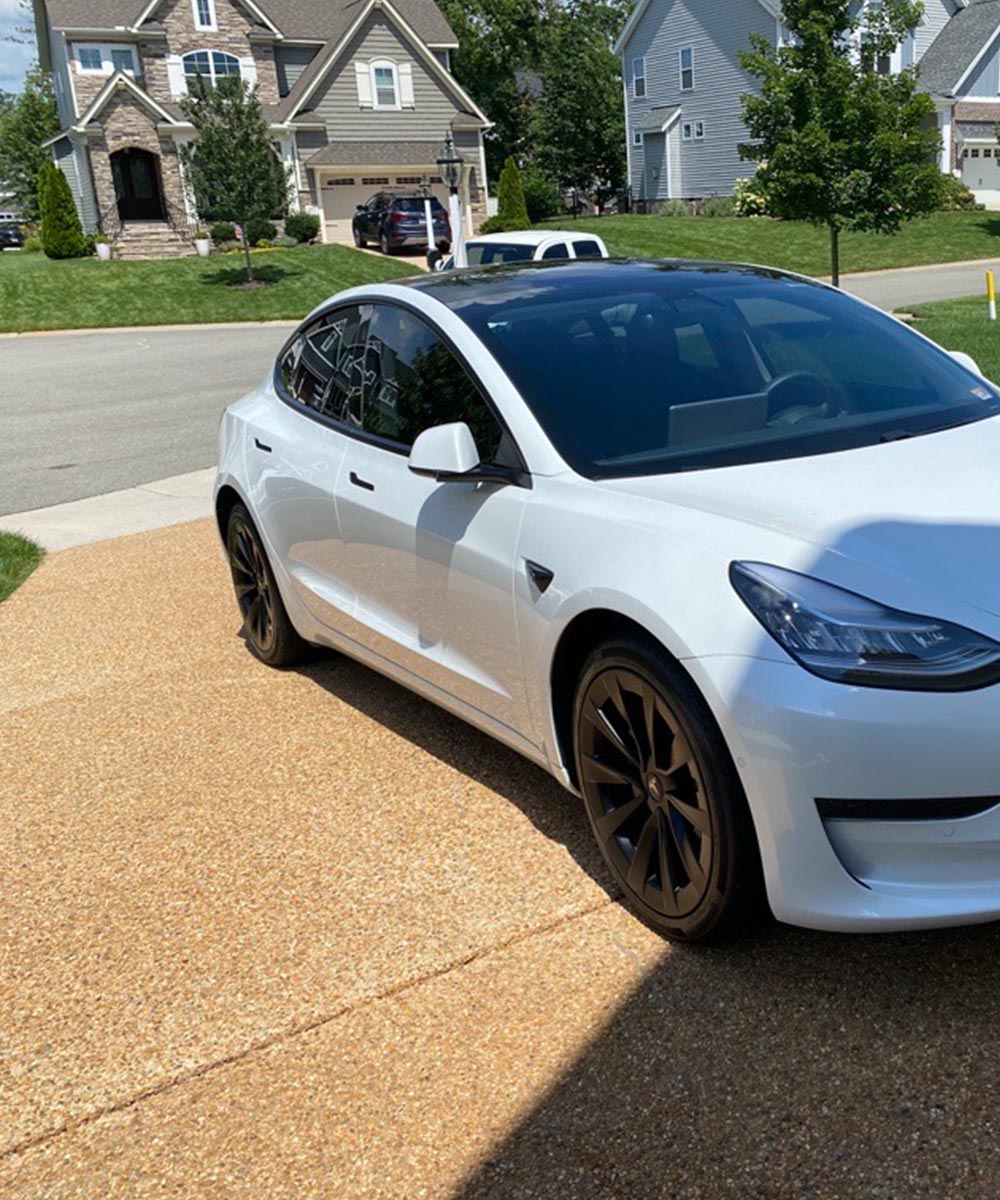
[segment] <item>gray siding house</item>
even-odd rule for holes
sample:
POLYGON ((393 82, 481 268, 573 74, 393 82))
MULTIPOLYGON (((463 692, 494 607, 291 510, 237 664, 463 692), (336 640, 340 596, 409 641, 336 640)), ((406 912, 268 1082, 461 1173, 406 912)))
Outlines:
MULTIPOLYGON (((740 52, 747 49, 753 33, 778 46, 784 34, 777 0, 639 0, 617 43, 624 82, 630 185, 641 207, 653 207, 669 199, 688 199, 730 194, 737 179, 753 174, 753 164, 739 160, 738 145, 748 139, 741 118, 741 96, 756 85, 740 65, 740 52)), ((993 128, 1000 120, 1000 0, 924 0, 925 12, 921 22, 881 67, 894 72, 916 65, 922 84, 934 99, 942 142, 940 168, 962 177, 975 192, 1000 199, 1000 154, 993 128)))
POLYGON ((290 207, 319 213, 325 240, 342 236, 356 206, 380 190, 414 188, 426 180, 444 197, 435 162, 449 131, 466 162, 462 187, 470 228, 486 214, 486 176, 482 137, 490 122, 450 73, 456 38, 434 0, 201 0, 33 0, 41 62, 53 72, 62 128, 48 145, 68 180, 86 230, 114 235, 126 254, 188 253, 197 218, 179 150, 195 134, 181 107, 191 78, 236 75, 257 88, 278 152, 290 173, 290 207))

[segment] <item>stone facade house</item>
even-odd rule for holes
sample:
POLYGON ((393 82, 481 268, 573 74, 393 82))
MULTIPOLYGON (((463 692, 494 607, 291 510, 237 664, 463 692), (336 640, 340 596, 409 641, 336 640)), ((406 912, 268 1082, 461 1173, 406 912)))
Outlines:
POLYGON ((192 76, 237 75, 257 89, 279 153, 289 172, 291 210, 307 209, 321 215, 324 241, 342 237, 356 207, 379 190, 411 189, 426 181, 445 199, 435 163, 448 132, 466 161, 462 191, 470 229, 486 212, 486 173, 482 137, 490 122, 451 74, 451 54, 457 47, 455 36, 434 0, 105 0, 33 0, 41 61, 53 72, 62 128, 48 146, 69 181, 85 230, 113 235, 126 255, 188 253, 197 218, 179 150, 195 133, 180 107, 192 76))
MULTIPOLYGON (((640 206, 652 208, 670 199, 689 199, 731 194, 735 180, 753 173, 754 165, 739 159, 738 146, 748 138, 741 117, 741 96, 757 85, 741 66, 740 57, 754 33, 779 46, 786 35, 777 0, 638 0, 615 47, 622 58, 631 189, 640 206)), ((922 21, 880 65, 880 70, 893 73, 916 65, 921 84, 934 99, 941 139, 940 168, 959 176, 985 200, 1000 199, 1000 149, 993 129, 1000 120, 1000 0, 925 0, 922 21)), ((854 0, 856 9, 878 0, 854 0)))

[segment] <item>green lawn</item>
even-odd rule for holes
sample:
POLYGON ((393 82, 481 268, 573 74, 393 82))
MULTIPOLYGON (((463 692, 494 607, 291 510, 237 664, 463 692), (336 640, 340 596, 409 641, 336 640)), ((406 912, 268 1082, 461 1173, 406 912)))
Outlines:
POLYGON ((976 360, 985 376, 1000 383, 1000 322, 990 322, 988 315, 986 300, 984 296, 917 306, 914 311, 913 327, 948 349, 963 350, 976 360))
POLYGON ((0 531, 0 602, 6 599, 23 583, 39 564, 44 556, 44 552, 35 544, 17 535, 0 531))
MULTIPOLYGON (((601 235, 613 255, 659 258, 703 258, 757 263, 817 276, 829 274, 829 238, 826 230, 803 223, 751 219, 644 216, 631 215, 582 219, 562 218, 551 223, 567 228, 592 231, 601 235)), ((841 255, 843 273, 1000 256, 1000 215, 986 212, 939 213, 907 224, 898 235, 844 234, 841 255)))
POLYGON ((256 291, 240 287, 246 274, 241 254, 162 261, 115 261, 104 264, 95 259, 52 262, 40 254, 0 253, 0 332, 134 325, 290 319, 300 319, 321 300, 347 287, 409 275, 418 269, 404 259, 385 259, 341 246, 317 246, 254 253, 256 274, 269 285, 256 291))

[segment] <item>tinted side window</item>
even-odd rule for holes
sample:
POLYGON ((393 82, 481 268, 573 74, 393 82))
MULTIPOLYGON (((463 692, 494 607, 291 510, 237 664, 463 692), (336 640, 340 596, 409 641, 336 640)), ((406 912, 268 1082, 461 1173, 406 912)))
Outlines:
POLYGON ((463 421, 470 426, 483 462, 495 462, 504 432, 462 364, 429 326, 407 311, 389 306, 375 306, 369 323, 364 368, 364 385, 360 406, 354 413, 352 423, 366 431, 408 447, 422 431, 440 424, 463 421))
POLYGON ((352 391, 360 392, 360 374, 364 349, 361 311, 352 306, 326 314, 301 331, 285 352, 279 365, 279 376, 282 388, 290 398, 314 411, 342 419, 349 405, 352 391))
POLYGON ((561 259, 567 259, 569 256, 568 247, 563 243, 556 243, 545 250, 542 256, 542 260, 561 259))
POLYGON ((582 258, 591 257, 598 258, 603 257, 600 246, 594 240, 579 240, 573 242, 573 248, 577 258, 582 258))

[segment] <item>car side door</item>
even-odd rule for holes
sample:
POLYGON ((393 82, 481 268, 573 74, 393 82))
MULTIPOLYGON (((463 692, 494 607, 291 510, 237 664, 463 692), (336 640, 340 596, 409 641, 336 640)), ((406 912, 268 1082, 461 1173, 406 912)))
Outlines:
POLYGON ((303 325, 285 346, 254 424, 254 437, 247 447, 248 472, 255 511, 259 514, 265 539, 292 586, 297 600, 322 624, 338 629, 354 602, 354 594, 339 587, 335 570, 341 538, 335 498, 337 483, 349 443, 339 418, 353 380, 354 346, 361 333, 362 311, 358 306, 343 306, 329 310, 303 325))
POLYGON ((483 461, 522 468, 517 448, 470 371, 428 321, 403 307, 381 302, 371 307, 360 387, 353 393, 348 421, 354 435, 346 456, 336 497, 341 531, 337 586, 356 597, 348 633, 362 646, 525 736, 531 735, 515 626, 514 578, 518 532, 531 489, 514 483, 439 482, 411 472, 407 454, 417 436, 427 428, 456 421, 468 423, 483 461))

